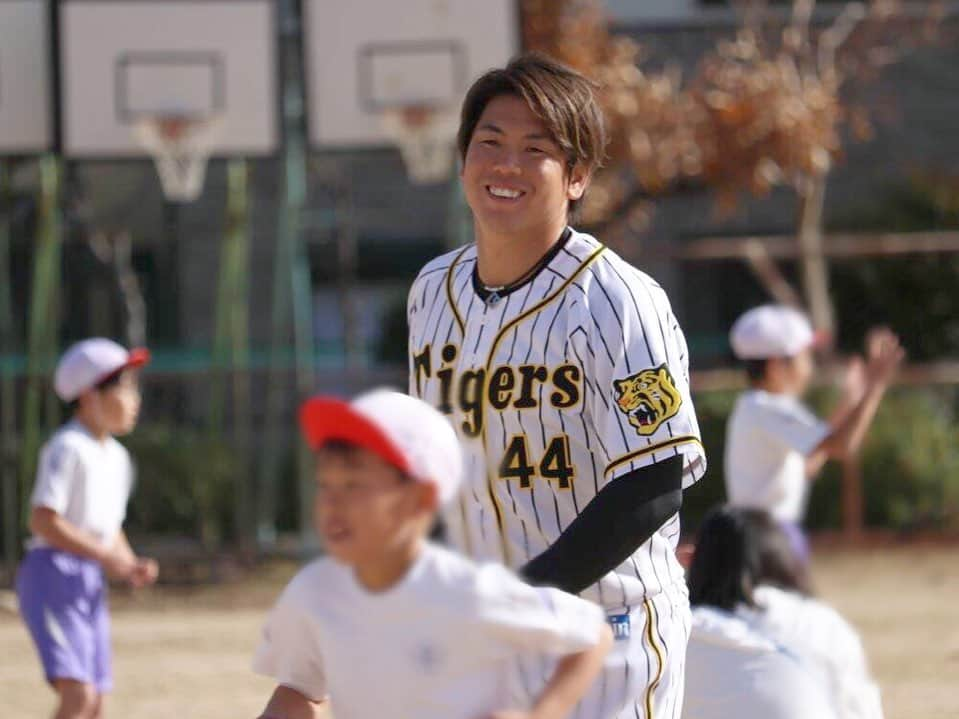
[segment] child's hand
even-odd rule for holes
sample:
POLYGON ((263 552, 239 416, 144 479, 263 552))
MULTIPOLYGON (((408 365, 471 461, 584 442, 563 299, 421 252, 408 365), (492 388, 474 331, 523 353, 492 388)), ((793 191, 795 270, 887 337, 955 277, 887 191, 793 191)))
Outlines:
POLYGON ((505 710, 496 712, 483 719, 534 719, 534 715, 530 712, 514 710, 505 710))
POLYGON ((856 355, 850 358, 844 369, 844 374, 842 384, 842 400, 845 406, 854 406, 860 401, 865 393, 866 387, 866 364, 861 356, 856 355))
POLYGON ((154 584, 157 580, 159 572, 159 567, 156 560, 149 558, 137 558, 135 567, 129 578, 129 582, 135 588, 140 588, 154 584))
POLYGON ((889 328, 877 328, 870 331, 866 344, 867 360, 866 373, 871 381, 883 385, 888 384, 900 366, 905 356, 905 351, 901 346, 898 338, 889 328))
POLYGON ((120 581, 130 581, 133 575, 136 570, 137 562, 136 558, 126 551, 118 550, 114 550, 102 559, 100 563, 105 573, 112 579, 120 581))

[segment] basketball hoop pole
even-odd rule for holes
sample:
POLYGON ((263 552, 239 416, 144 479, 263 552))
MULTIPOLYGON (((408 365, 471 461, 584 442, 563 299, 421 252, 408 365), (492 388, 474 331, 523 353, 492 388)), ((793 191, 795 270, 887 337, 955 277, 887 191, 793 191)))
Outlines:
POLYGON ((180 324, 179 309, 179 257, 180 207, 182 203, 170 200, 164 196, 162 212, 163 240, 160 246, 158 276, 165 279, 159 285, 161 300, 159 306, 164 308, 164 312, 157 315, 154 322, 158 336, 167 341, 173 341, 178 337, 180 324))

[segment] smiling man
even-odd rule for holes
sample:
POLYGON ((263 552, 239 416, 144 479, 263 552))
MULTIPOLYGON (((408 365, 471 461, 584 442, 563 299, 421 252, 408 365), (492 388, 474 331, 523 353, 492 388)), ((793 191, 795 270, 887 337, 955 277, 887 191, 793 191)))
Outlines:
POLYGON ((680 716, 689 610, 683 572, 675 558, 682 491, 703 475, 705 459, 689 391, 687 345, 662 288, 591 237, 573 230, 568 224, 604 154, 604 121, 590 81, 573 71, 537 55, 525 55, 477 80, 464 101, 458 138, 463 188, 474 219, 475 243, 434 260, 423 269, 409 293, 410 391, 448 414, 466 446, 466 487, 458 504, 446 517, 452 540, 465 552, 482 559, 501 559, 531 581, 577 593, 602 605, 618 640, 595 687, 574 716, 596 718, 666 719, 680 716))

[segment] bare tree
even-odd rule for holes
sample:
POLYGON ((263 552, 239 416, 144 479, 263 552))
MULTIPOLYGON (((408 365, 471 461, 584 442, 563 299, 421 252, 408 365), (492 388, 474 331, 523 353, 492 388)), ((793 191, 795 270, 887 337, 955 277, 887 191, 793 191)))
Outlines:
POLYGON ((841 152, 846 128, 858 139, 869 139, 872 120, 857 91, 882 68, 933 36, 944 11, 942 4, 934 1, 919 19, 904 17, 896 0, 873 0, 869 3, 849 2, 825 27, 814 23, 815 0, 795 0, 788 17, 769 12, 765 2, 740 3, 743 21, 732 37, 718 41, 686 76, 677 66, 649 70, 649 54, 634 40, 609 32, 602 0, 524 0, 524 43, 580 70, 597 81, 610 129, 609 161, 606 170, 597 177, 584 211, 589 224, 627 217, 645 199, 673 191, 682 182, 701 183, 716 195, 719 210, 731 210, 742 193, 763 195, 776 185, 789 185, 802 195, 811 193, 810 184, 825 176, 841 152))

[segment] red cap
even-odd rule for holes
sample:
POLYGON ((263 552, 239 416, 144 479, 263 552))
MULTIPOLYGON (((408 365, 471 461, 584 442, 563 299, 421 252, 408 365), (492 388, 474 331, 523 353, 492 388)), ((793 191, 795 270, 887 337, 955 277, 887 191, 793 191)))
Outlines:
POLYGON ((406 473, 410 472, 409 463, 404 455, 375 423, 358 412, 351 404, 341 400, 327 397, 315 397, 306 401, 301 407, 299 416, 301 429, 304 437, 311 449, 316 450, 325 443, 334 440, 345 441, 372 451, 389 463, 406 473))
POLYGON ((462 452, 454 429, 446 417, 427 403, 400 392, 381 389, 365 393, 349 403, 331 397, 315 397, 305 402, 300 409, 300 425, 306 441, 314 449, 331 440, 342 440, 371 451, 415 480, 432 484, 437 488, 441 503, 446 503, 455 496, 462 480, 463 464, 462 452))

